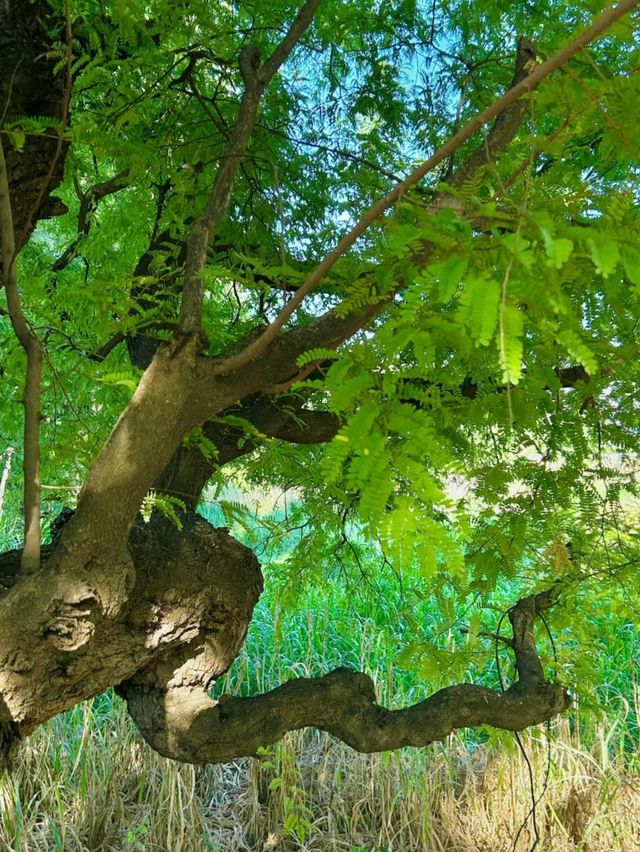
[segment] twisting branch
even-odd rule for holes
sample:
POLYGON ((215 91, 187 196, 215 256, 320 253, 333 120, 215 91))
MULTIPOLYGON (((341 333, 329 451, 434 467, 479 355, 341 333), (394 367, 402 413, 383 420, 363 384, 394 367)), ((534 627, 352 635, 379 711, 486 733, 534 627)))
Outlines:
MULTIPOLYGON (((214 370, 217 375, 225 375, 247 364, 259 356, 278 335, 286 323, 310 292, 314 290, 340 258, 346 253, 374 222, 401 199, 408 190, 415 186, 440 163, 453 155, 486 124, 499 116, 510 106, 532 91, 547 77, 560 68, 595 39, 610 28, 618 19, 638 5, 639 0, 623 0, 615 7, 607 10, 588 28, 554 56, 535 68, 524 78, 452 136, 446 143, 368 210, 357 223, 315 269, 263 333, 240 353, 219 363, 214 370)), ((482 152, 478 157, 479 162, 483 157, 482 152)), ((491 151, 483 159, 491 156, 491 151)))
POLYGON ((370 753, 410 746, 422 747, 447 737, 454 730, 487 724, 514 732, 550 719, 570 706, 569 696, 563 685, 546 680, 535 644, 534 627, 537 616, 552 605, 557 596, 557 588, 520 600, 509 612, 513 637, 508 643, 515 657, 518 679, 505 693, 474 684, 456 684, 443 689, 421 702, 405 709, 392 711, 377 704, 374 685, 367 675, 341 667, 322 677, 295 679, 265 694, 247 698, 223 696, 217 701, 211 700, 202 686, 186 684, 164 657, 147 673, 119 687, 144 738, 159 752, 174 759, 192 763, 220 762, 258 753, 259 748, 275 743, 288 731, 312 726, 329 732, 360 752, 370 753))
POLYGON ((187 252, 184 283, 179 328, 185 334, 200 332, 204 292, 204 271, 208 246, 217 228, 227 211, 235 178, 245 153, 248 142, 256 120, 261 97, 266 87, 310 24, 321 0, 307 0, 281 42, 264 64, 260 65, 260 50, 254 45, 243 46, 239 56, 239 68, 245 86, 238 117, 229 137, 226 149, 221 161, 211 194, 203 212, 192 227, 187 242, 187 252))
POLYGON ((23 401, 25 412, 23 462, 24 484, 24 544, 21 560, 22 571, 26 573, 36 571, 40 564, 40 443, 39 438, 41 411, 41 380, 43 355, 42 344, 30 327, 23 312, 17 281, 16 262, 16 247, 7 168, 2 141, 0 136, 0 231, 2 239, 2 264, 4 285, 11 324, 18 339, 26 354, 27 365, 23 401))

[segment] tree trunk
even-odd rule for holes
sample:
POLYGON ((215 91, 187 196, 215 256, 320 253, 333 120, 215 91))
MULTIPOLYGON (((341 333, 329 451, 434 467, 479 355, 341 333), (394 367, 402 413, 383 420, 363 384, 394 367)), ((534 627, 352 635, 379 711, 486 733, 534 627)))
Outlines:
POLYGON ((0 662, 0 717, 4 735, 0 740, 5 750, 50 717, 107 688, 131 679, 122 689, 127 694, 162 689, 166 691, 195 682, 206 689, 231 665, 242 643, 263 582, 256 556, 222 529, 215 529, 199 515, 185 515, 182 530, 155 512, 150 523, 138 522, 132 534, 129 548, 135 564, 135 581, 121 610, 113 620, 100 611, 89 575, 84 583, 45 568, 35 575, 19 576, 20 554, 17 550, 0 556, 0 582, 6 587, 0 599, 3 615, 3 658, 0 662))

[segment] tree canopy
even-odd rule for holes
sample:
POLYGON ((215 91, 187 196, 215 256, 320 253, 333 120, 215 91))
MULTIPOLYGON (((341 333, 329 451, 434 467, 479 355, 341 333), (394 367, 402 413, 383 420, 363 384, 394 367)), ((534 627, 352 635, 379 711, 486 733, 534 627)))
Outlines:
POLYGON ((514 731, 549 718, 568 706, 567 687, 588 676, 595 618, 605 608, 632 622, 637 610, 639 232, 638 228, 639 54, 635 1, 602 10, 601 4, 318 0, 257 2, 134 0, 10 0, 0 11, 0 218, 3 262, 0 319, 2 521, 8 552, 0 557, 2 636, 0 640, 0 743, 7 749, 56 712, 115 684, 153 747, 178 759, 201 762, 251 753, 291 728, 316 724, 365 751, 428 743, 459 727, 488 723, 514 731), (344 582, 349 572, 391 571, 433 604, 433 617, 445 632, 463 617, 468 642, 458 654, 445 654, 417 638, 402 656, 430 677, 438 666, 462 682, 502 645, 515 655, 517 680, 507 692, 461 682, 402 712, 378 707, 370 679, 346 670, 290 683, 259 699, 210 701, 206 691, 238 653, 262 581, 252 552, 195 513, 204 499, 215 500, 228 528, 266 529, 268 566, 289 599, 308 583, 344 582), (275 488, 289 495, 287 512, 253 517, 228 491, 275 488), (534 622, 547 611, 560 642, 555 676, 536 648, 534 622))

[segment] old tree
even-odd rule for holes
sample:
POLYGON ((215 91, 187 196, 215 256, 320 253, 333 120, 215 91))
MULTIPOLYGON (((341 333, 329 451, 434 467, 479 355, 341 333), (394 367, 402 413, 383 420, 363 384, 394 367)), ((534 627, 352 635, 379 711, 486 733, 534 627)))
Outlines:
POLYGON ((1 436, 4 555, 0 556, 0 744, 5 762, 21 739, 55 714, 114 685, 143 736, 160 753, 187 762, 222 761, 255 752, 295 728, 315 725, 365 752, 430 743, 457 728, 487 724, 518 731, 566 710, 582 647, 602 601, 630 621, 634 611, 636 457, 640 264, 637 211, 639 60, 634 1, 603 9, 596 3, 362 3, 345 0, 226 2, 222 0, 8 0, 0 5, 1 436), (238 655, 263 583, 254 552, 196 512, 204 491, 215 496, 229 482, 290 489, 296 528, 278 562, 283 584, 327 582, 341 552, 367 546, 378 564, 419 586, 445 620, 466 606, 467 653, 492 655, 494 642, 516 663, 512 684, 503 690, 460 680, 412 707, 394 711, 378 705, 370 677, 347 669, 290 681, 265 695, 211 699, 208 690, 238 655), (540 618, 562 639, 555 672, 538 648, 540 618))

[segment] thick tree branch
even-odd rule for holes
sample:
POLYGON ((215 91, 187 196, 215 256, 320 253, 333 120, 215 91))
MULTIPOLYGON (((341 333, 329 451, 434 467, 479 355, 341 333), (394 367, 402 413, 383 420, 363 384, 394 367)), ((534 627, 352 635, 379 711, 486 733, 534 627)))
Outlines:
POLYGON ((261 86, 266 87, 282 65, 287 59, 301 37, 310 25, 322 0, 307 0, 294 20, 285 36, 269 58, 258 72, 259 81, 261 86))
MULTIPOLYGON (((498 114, 488 134, 482 142, 453 172, 446 182, 458 188, 477 170, 496 161, 514 137, 522 122, 528 106, 527 98, 520 98, 498 114)), ((534 44, 528 39, 520 37, 518 41, 515 71, 511 86, 511 90, 528 77, 537 67, 537 52, 534 44)))
POLYGON ((410 708, 392 711, 377 704, 373 682, 367 675, 340 668, 323 677, 295 679, 265 694, 249 698, 221 697, 217 702, 210 699, 203 687, 185 675, 188 668, 177 659, 175 669, 165 657, 147 672, 139 674, 119 688, 144 738, 159 752, 174 759, 191 763, 223 762, 245 755, 255 756, 260 748, 278 741, 288 731, 312 726, 329 732, 362 753, 385 751, 407 746, 421 747, 445 738, 454 730, 487 724, 515 732, 550 719, 569 707, 569 696, 563 686, 546 680, 534 641, 534 623, 538 614, 549 607, 557 595, 554 589, 519 601, 509 613, 513 634, 512 646, 519 680, 504 693, 468 683, 449 686, 410 708))
POLYGON ((219 419, 203 424, 203 432, 206 439, 216 446, 217 452, 213 458, 206 458, 197 447, 180 446, 155 485, 156 490, 172 494, 184 501, 189 508, 195 509, 203 489, 216 470, 234 460, 254 451, 260 442, 239 427, 224 422, 224 416, 231 415, 247 420, 261 435, 287 442, 306 445, 330 441, 335 436, 340 424, 339 417, 327 411, 315 411, 302 408, 306 401, 299 395, 292 395, 274 400, 261 395, 247 400, 220 413, 219 419))
POLYGON ((183 292, 179 326, 182 333, 196 333, 201 331, 202 312, 204 293, 204 271, 209 243, 228 209, 235 177, 242 161, 257 115, 261 97, 266 87, 310 24, 321 0, 307 0, 282 41, 265 63, 260 66, 260 53, 257 47, 249 45, 242 48, 239 58, 239 67, 245 86, 238 117, 232 130, 218 170, 211 195, 202 214, 193 225, 188 239, 183 292))
MULTIPOLYGON (((317 347, 335 348, 354 334, 367 318, 366 310, 355 315, 342 316, 329 312, 306 326, 298 326, 276 338, 258 360, 239 369, 230 377, 216 375, 216 361, 199 354, 200 342, 194 338, 160 348, 142 378, 134 395, 93 464, 80 494, 76 512, 64 531, 59 545, 52 557, 52 566, 62 564, 73 554, 73 563, 91 562, 99 586, 99 565, 104 565, 104 588, 107 599, 113 594, 116 600, 125 593, 128 573, 131 567, 126 548, 127 536, 146 493, 158 480, 188 432, 245 399, 279 383, 285 383, 297 375, 296 360, 302 353, 317 347)), ((377 305, 369 308, 375 314, 377 305)))
MULTIPOLYGON (((18 736, 26 736, 48 718, 146 668, 161 652, 186 647, 191 654, 193 642, 210 642, 216 649, 214 676, 218 676, 231 665, 243 641, 253 608, 263 587, 260 569, 254 554, 222 530, 215 529, 195 513, 184 516, 182 530, 156 512, 148 524, 139 522, 128 541, 136 574, 127 591, 127 601, 117 615, 105 609, 92 571, 81 574, 67 570, 53 571, 45 569, 27 576, 19 570, 20 554, 16 551, 0 554, 0 765, 3 769, 2 726, 8 723, 18 736)), ((46 545, 44 555, 52 550, 46 545)))
POLYGON ((55 176, 60 163, 64 162, 66 145, 64 137, 69 117, 69 109, 73 80, 72 75, 73 53, 73 43, 72 22, 70 16, 70 8, 65 5, 65 35, 66 39, 64 68, 65 72, 65 79, 64 92, 61 106, 62 110, 61 125, 59 131, 56 135, 55 148, 46 174, 39 186, 18 240, 18 250, 25 244, 34 226, 44 202, 51 190, 53 184, 57 183, 55 176))
MULTIPOLYGON (((210 358, 199 355, 200 343, 197 338, 189 338, 160 348, 142 377, 134 395, 90 469, 80 494, 75 514, 64 530, 57 548, 50 558, 50 568, 62 570, 63 565, 90 566, 96 587, 106 606, 117 608, 126 597, 132 565, 127 549, 127 536, 145 496, 166 467, 189 431, 244 399, 295 374, 295 360, 303 351, 320 345, 335 347, 354 333, 354 318, 328 314, 309 326, 295 328, 273 342, 266 357, 237 371, 232 379, 212 375, 214 364, 210 358)), ((363 320, 358 314, 356 325, 363 320)))
MULTIPOLYGON (((329 442, 334 438, 340 426, 341 419, 333 412, 308 409, 306 397, 300 392, 271 398, 264 394, 250 398, 222 412, 217 419, 203 424, 203 434, 218 450, 213 458, 206 458, 197 447, 180 446, 154 486, 157 491, 169 493, 183 500, 189 508, 195 509, 203 489, 218 468, 254 451, 261 443, 241 428, 223 423, 225 416, 230 415, 244 419, 260 433, 266 437, 297 444, 305 445, 329 442)), ((563 388, 572 388, 579 382, 588 383, 590 378, 584 367, 579 365, 554 370, 563 388)), ((477 383, 468 377, 459 387, 460 395, 471 400, 477 397, 480 389, 477 383)), ((410 402, 411 387, 416 386, 423 390, 433 386, 432 382, 415 379, 407 382, 405 401, 410 402)), ((506 385, 492 389, 494 393, 506 393, 506 385)), ((423 407, 421 402, 415 401, 416 408, 423 407)))
MULTIPOLYGON (((618 19, 638 5, 638 0, 623 0, 616 7, 607 10, 588 28, 554 56, 535 68, 527 67, 530 73, 452 136, 444 145, 369 209, 307 278, 274 320, 263 333, 244 350, 233 357, 222 360, 216 367, 216 375, 227 375, 257 358, 278 335, 284 326, 309 293, 313 291, 340 258, 350 250, 355 243, 373 223, 439 164, 454 154, 486 124, 498 116, 524 96, 531 93, 547 77, 562 66, 594 40, 609 29, 618 19)), ((496 130, 495 149, 509 137, 507 130, 500 125, 496 130)), ((482 159, 475 152, 470 159, 479 165, 482 159)), ((490 150, 485 159, 493 154, 490 150)))

